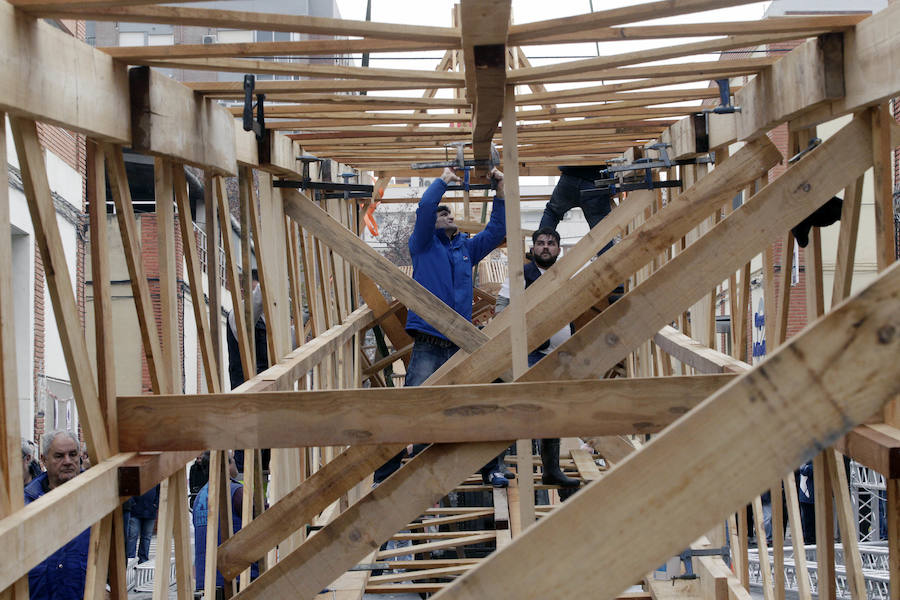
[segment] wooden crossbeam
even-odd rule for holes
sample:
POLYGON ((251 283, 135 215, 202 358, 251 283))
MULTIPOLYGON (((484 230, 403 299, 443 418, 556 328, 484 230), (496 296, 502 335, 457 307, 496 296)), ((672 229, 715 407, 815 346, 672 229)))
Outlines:
POLYGON ((64 8, 60 7, 30 10, 31 15, 41 17, 56 16, 104 21, 184 25, 302 33, 322 35, 355 36, 378 39, 427 42, 445 44, 444 48, 457 46, 459 42, 459 32, 453 28, 403 25, 307 16, 241 11, 189 8, 173 6, 149 6, 96 8, 68 5, 64 8))
POLYGON ((761 19, 762 20, 695 23, 680 23, 676 25, 644 25, 591 28, 585 28, 571 33, 532 38, 528 45, 568 43, 661 39, 731 35, 797 33, 804 33, 827 30, 848 30, 868 16, 868 14, 849 14, 847 15, 808 15, 761 19))
POLYGON ((511 45, 527 45, 531 40, 554 35, 560 35, 583 30, 614 26, 623 24, 739 5, 749 3, 749 0, 663 0, 592 13, 515 25, 510 28, 509 41, 511 45))
POLYGON ((215 102, 194 96, 189 88, 155 70, 145 67, 140 67, 129 70, 129 80, 132 104, 131 119, 133 137, 131 146, 135 151, 162 157, 175 159, 222 174, 234 175, 236 167, 234 136, 234 121, 229 112, 215 102))
MULTIPOLYGON (((293 94, 316 93, 399 90, 414 90, 430 88, 455 88, 464 86, 462 81, 403 80, 333 79, 321 80, 264 81, 256 83, 256 91, 262 93, 271 90, 275 93, 288 93, 293 94)), ((187 84, 194 92, 217 98, 243 98, 243 82, 227 82, 209 81, 207 82, 191 82, 187 84)))
POLYGON ((511 0, 503 0, 486 3, 469 0, 462 0, 460 14, 463 58, 467 99, 473 106, 473 131, 472 135, 473 151, 476 160, 486 160, 490 158, 490 144, 502 116, 504 92, 506 77, 506 40, 511 10, 511 0))
POLYGON ((461 74, 409 69, 387 69, 334 65, 321 65, 279 61, 271 61, 231 58, 199 58, 183 59, 131 59, 131 64, 143 64, 164 68, 180 68, 203 71, 216 71, 244 73, 295 75, 307 78, 323 78, 373 80, 374 82, 399 80, 414 83, 432 84, 437 83, 447 87, 461 86, 464 80, 461 74))
POLYGON ((820 448, 875 412, 897 394, 897 381, 890 367, 891 347, 900 344, 900 318, 894 309, 900 297, 900 268, 894 266, 865 290, 774 353, 765 363, 739 378, 602 479, 589 486, 517 540, 504 552, 495 554, 435 598, 481 598, 495 594, 544 596, 592 594, 603 599, 611 597, 708 529, 787 472, 809 459, 820 448), (594 540, 612 527, 624 527, 631 532, 629 548, 624 554, 620 545, 608 545, 592 554, 593 569, 581 570, 576 558, 584 549, 572 539, 594 540), (533 547, 560 558, 551 572, 528 569, 533 547), (628 498, 646 498, 646 478, 655 482, 652 512, 635 512, 628 498), (597 505, 611 507, 593 520, 581 519, 584 510, 597 505), (757 443, 762 436, 772 435, 773 428, 782 430, 777 447, 757 443), (717 483, 737 468, 743 476, 724 488, 717 483), (671 473, 690 473, 690 485, 685 485, 687 475, 673 477, 671 473), (703 465, 703 469, 687 469, 692 464, 703 465), (823 395, 832 400, 822 404, 823 395))
POLYGON ((202 448, 327 446, 362 443, 451 442, 656 432, 728 381, 727 377, 594 380, 521 384, 478 384, 472 385, 287 392, 122 397, 118 399, 120 443, 124 450, 174 450, 202 448))
POLYGON ((103 47, 98 49, 114 58, 127 62, 136 59, 158 60, 190 58, 241 57, 337 55, 365 52, 416 52, 434 50, 441 50, 447 47, 446 43, 413 41, 364 39, 315 39, 309 40, 282 42, 273 42, 197 44, 182 44, 162 46, 115 47, 103 47))
MULTIPOLYGON (((557 77, 575 74, 587 70, 601 70, 653 61, 701 54, 739 48, 752 48, 758 45, 797 39, 798 34, 788 33, 787 34, 755 35, 736 35, 712 40, 675 45, 654 49, 617 54, 612 56, 578 60, 563 63, 516 70, 507 77, 511 83, 521 84, 543 80, 548 77, 557 77)), ((818 32, 812 32, 803 38, 818 32)))
POLYGON ((131 139, 130 103, 127 73, 124 65, 115 64, 109 57, 47 23, 34 20, 4 1, 0 3, 0 55, 7 57, 27 57, 27 59, 4 61, 0 70, 0 109, 16 115, 58 125, 112 142, 127 144, 131 139))
MULTIPOLYGON (((88 356, 85 335, 81 328, 77 304, 59 229, 47 172, 35 122, 10 116, 10 124, 17 155, 20 164, 25 195, 34 230, 34 236, 44 267, 46 284, 51 300, 65 363, 71 382, 74 397, 90 455, 96 459, 110 457, 109 442, 96 384, 88 356)), ((8 586, 0 586, 1 590, 8 586)))

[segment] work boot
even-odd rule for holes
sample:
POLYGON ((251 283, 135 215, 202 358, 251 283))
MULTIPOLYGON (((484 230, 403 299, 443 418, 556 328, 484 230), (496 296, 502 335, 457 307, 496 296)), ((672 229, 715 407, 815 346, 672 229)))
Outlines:
POLYGON ((541 457, 543 465, 542 474, 542 481, 544 484, 555 485, 566 488, 572 488, 579 487, 581 481, 569 477, 564 474, 559 465, 560 443, 560 438, 549 438, 541 440, 541 457))

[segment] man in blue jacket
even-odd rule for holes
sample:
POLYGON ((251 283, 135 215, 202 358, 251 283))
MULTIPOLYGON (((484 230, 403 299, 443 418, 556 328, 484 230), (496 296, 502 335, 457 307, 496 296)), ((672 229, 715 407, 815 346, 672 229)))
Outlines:
MULTIPOLYGON (((413 266, 413 279, 423 286, 462 316, 471 321, 473 297, 473 267, 501 243, 506 236, 503 173, 496 169, 491 170, 491 178, 497 180, 497 189, 489 222, 482 231, 474 236, 459 232, 449 207, 438 204, 450 183, 459 182, 460 178, 450 168, 445 168, 443 174, 428 187, 418 205, 414 229, 408 244, 413 266)), ((405 386, 418 386, 446 362, 459 348, 437 329, 413 311, 409 309, 405 328, 415 341, 405 380, 405 386)), ((500 488, 509 485, 499 459, 486 465, 482 472, 483 480, 500 488)), ((379 468, 375 475, 375 484, 379 483, 396 470, 407 453, 403 451, 379 468)), ((414 455, 425 445, 413 449, 414 455)))
MULTIPOLYGON (((87 528, 48 557, 29 572, 29 587, 31 600, 82 600, 84 593, 87 559, 89 547, 90 528, 87 528)), ((55 430, 45 434, 42 439, 41 448, 42 458, 47 470, 28 484, 24 489, 25 503, 29 504, 52 490, 77 476, 81 472, 79 439, 69 430, 55 430)))

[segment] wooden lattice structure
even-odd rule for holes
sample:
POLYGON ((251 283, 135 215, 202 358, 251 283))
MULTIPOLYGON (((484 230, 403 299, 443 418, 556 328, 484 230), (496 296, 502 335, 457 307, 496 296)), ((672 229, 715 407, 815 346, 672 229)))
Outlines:
MULTIPOLYGON (((369 573, 348 569, 372 559, 380 544, 411 524, 514 439, 588 436, 615 468, 603 474, 579 451, 571 459, 590 484, 535 525, 531 477, 520 477, 506 515, 495 494, 494 518, 511 526, 492 533, 499 550, 483 561, 431 566, 456 579, 439 598, 614 598, 685 546, 724 543, 724 522, 733 526, 735 576, 718 557, 695 559, 699 580, 649 587, 650 595, 746 599, 746 503, 761 511, 759 494, 784 480, 794 543, 800 536, 792 470, 815 455, 820 597, 834 598, 832 512, 843 531, 853 531, 846 482, 835 447, 887 475, 892 579, 900 576, 900 474, 897 470, 900 319, 900 271, 892 264, 891 161, 898 133, 886 103, 900 92, 900 3, 874 16, 798 17, 742 23, 619 27, 642 20, 740 4, 741 0, 671 0, 540 22, 509 25, 510 2, 462 1, 456 27, 423 27, 156 5, 152 0, 0 0, 0 106, 16 150, 83 430, 95 467, 23 509, 13 337, 9 237, 0 238, 0 380, 3 384, 0 506, 1 588, 6 598, 24 599, 27 571, 87 526, 92 526, 86 598, 102 598, 108 575, 113 597, 125 598, 120 501, 162 482, 158 547, 174 547, 178 597, 191 598, 193 587, 184 466, 199 450, 212 448, 206 590, 217 567, 242 598, 311 598, 330 585, 346 598, 359 596, 369 573), (380 174, 376 189, 452 141, 471 141, 474 158, 487 158, 492 139, 503 147, 512 299, 510 307, 479 331, 360 240, 357 205, 335 198, 319 202, 273 181, 303 176, 299 155, 307 153, 380 174), (554 173, 557 164, 595 164, 624 154, 633 159, 653 139, 668 142, 675 159, 716 150, 715 167, 682 167, 680 193, 634 192, 525 294, 523 285, 518 176, 554 173), (223 176, 239 176, 243 258, 249 262, 251 240, 259 263, 272 367, 229 393, 223 393, 220 339, 208 316, 221 314, 216 251, 211 253, 206 299, 186 199, 185 163, 206 171, 206 213, 229 221, 223 176), (88 185, 95 324, 91 332, 81 328, 56 221, 35 121, 66 127, 89 137, 88 185), (352 36, 348 39, 250 44, 93 49, 37 17, 202 25, 352 36), (777 287, 771 245, 787 237, 789 228, 845 189, 832 308, 822 301, 821 244, 814 234, 807 264, 810 328, 785 340, 788 285, 777 287), (103 191, 109 178, 154 395, 118 398, 115 386, 103 191), (410 342, 396 314, 400 304, 418 312, 462 349, 421 388, 359 388, 385 365, 408 355, 410 342), (122 157, 122 146, 155 157, 162 323, 157 333, 122 157), (270 102, 271 131, 260 143, 216 99, 242 96, 238 83, 175 83, 156 67, 303 75, 304 80, 258 82, 270 102), (177 211, 209 395, 180 395, 174 256, 177 211), (222 449, 273 447, 270 509, 259 512, 263 486, 254 452, 246 464, 243 530, 215 547, 218 514, 230 515, 222 449), (521 46, 568 42, 686 37, 726 37, 546 66, 530 67, 521 46), (447 51, 437 72, 263 62, 246 57, 433 50, 447 51), (862 175, 874 168, 876 232, 880 275, 867 289, 850 298, 862 175), (778 306, 768 337, 778 349, 754 368, 746 357, 750 260, 762 252, 768 306, 778 306), (784 158, 764 134, 785 122, 799 151, 821 123, 853 114, 845 126, 771 182, 766 174, 784 158), (534 368, 526 369, 526 352, 627 281, 629 290, 534 368), (718 97, 710 78, 751 76, 734 97, 740 113, 696 117, 697 108, 657 106, 672 101, 718 97), (784 56, 650 66, 645 62, 801 39, 801 44, 784 56), (711 349, 714 291, 728 281, 734 357, 711 349), (376 489, 365 485, 370 472, 409 442, 435 443, 376 489), (372 365, 360 354, 361 335, 377 323, 396 352, 372 365), (303 322, 302 305, 309 307, 313 338, 291 349, 290 324, 303 322), (545 83, 626 81, 550 92, 545 83), (661 433, 636 452, 619 436, 661 433), (629 378, 600 379, 626 356, 629 378), (415 99, 376 95, 392 89, 428 90, 415 99), (265 573, 250 583, 248 565, 260 558, 265 573), (615 235, 620 243, 579 271, 615 235), (685 312, 698 303, 708 306, 688 325, 685 312), (434 97, 440 87, 459 91, 452 100, 434 97), (655 89, 674 83, 698 83, 696 89, 655 89), (744 189, 746 202, 732 210, 732 197, 744 189), (96 360, 89 357, 86 336, 95 336, 96 360)), ((225 235, 226 274, 235 310, 244 372, 254 371, 236 249, 225 235)), ((844 535, 853 598, 865 597, 858 552, 844 535)), ((775 536, 775 574, 764 571, 767 599, 784 597, 775 536)), ((159 552, 154 594, 162 599, 169 588, 168 554, 159 552)), ((1 197, 0 232, 9 229, 8 198, 1 197)), ((431 509, 449 524, 466 511, 431 509)), ((529 452, 519 451, 519 473, 529 472, 529 452)), ((208 240, 218 239, 216 217, 208 218, 208 240)))

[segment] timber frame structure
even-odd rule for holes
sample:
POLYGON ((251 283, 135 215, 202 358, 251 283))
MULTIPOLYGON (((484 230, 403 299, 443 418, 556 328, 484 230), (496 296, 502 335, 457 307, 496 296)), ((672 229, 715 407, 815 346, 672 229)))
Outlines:
MULTIPOLYGON (((802 541, 792 470, 815 456, 818 540, 832 540, 833 512, 842 531, 854 531, 839 449, 887 476, 891 598, 900 598, 900 375, 900 268, 893 264, 891 154, 899 138, 886 104, 900 92, 900 2, 873 16, 797 17, 745 23, 621 27, 642 20, 736 5, 742 0, 666 0, 579 16, 509 26, 510 2, 462 0, 456 27, 421 27, 156 5, 152 0, 0 0, 0 105, 12 127, 0 129, 0 154, 12 135, 86 441, 95 467, 23 508, 12 321, 10 237, 0 235, 0 463, 0 546, 13 554, 0 562, 0 596, 23 600, 29 570, 87 526, 92 528, 85 598, 125 597, 121 501, 162 481, 155 598, 167 597, 169 548, 174 545, 178 598, 191 598, 194 586, 184 465, 203 448, 212 451, 206 590, 217 567, 230 582, 225 593, 240 598, 311 598, 330 586, 334 597, 359 597, 369 573, 350 569, 373 558, 380 544, 415 520, 514 439, 591 436, 613 469, 600 474, 581 453, 572 458, 590 484, 535 523, 531 477, 520 477, 507 532, 495 534, 498 550, 482 561, 430 565, 429 577, 456 577, 437 593, 440 599, 615 597, 686 546, 723 543, 725 527, 732 529, 734 573, 717 557, 694 561, 699 580, 647 586, 650 597, 746 598, 746 504, 761 512, 759 494, 784 482, 793 540, 802 541), (379 174, 376 189, 449 141, 471 141, 474 158, 487 158, 492 139, 503 147, 512 299, 510 307, 479 331, 361 241, 356 202, 315 199, 272 182, 301 177, 304 152, 379 174), (553 173, 556 164, 595 164, 623 154, 633 158, 653 139, 668 142, 676 159, 716 150, 715 168, 682 167, 680 193, 634 192, 526 293, 523 282, 518 176, 553 173), (211 265, 208 302, 188 217, 184 164, 206 171, 206 214, 228 219, 223 176, 239 176, 244 258, 253 239, 259 263, 272 367, 229 393, 223 393, 220 341, 208 315, 220 313, 218 269, 211 265), (96 310, 93 332, 80 327, 35 124, 39 120, 88 135, 91 258, 96 310), (289 43, 94 49, 40 20, 44 17, 247 27, 354 37, 289 43), (820 243, 815 234, 807 257, 810 327, 785 340, 788 284, 776 290, 771 247, 794 225, 843 189, 844 201, 832 308, 823 306, 820 243), (360 355, 362 333, 378 323, 400 357, 411 342, 376 285, 435 325, 462 349, 420 389, 361 388, 374 371, 360 355), (118 398, 115 387, 103 189, 112 190, 154 395, 118 398), (122 146, 155 157, 162 323, 157 334, 122 157, 122 146), (262 142, 236 125, 235 115, 216 101, 243 94, 234 83, 178 83, 158 73, 157 67, 303 75, 309 79, 258 83, 268 98, 272 128, 262 142), (209 395, 180 395, 174 252, 177 211, 209 395), (251 60, 259 55, 447 50, 438 72, 306 65, 251 60), (530 66, 521 46, 583 41, 682 37, 688 35, 725 37, 547 66, 530 66), (218 514, 230 515, 222 449, 273 447, 270 509, 261 511, 262 484, 257 459, 247 459, 243 530, 231 537, 228 518, 220 520, 224 541, 215 552, 218 514), (850 296, 862 175, 874 168, 879 277, 863 291, 850 296), (766 292, 778 310, 767 337, 777 349, 755 368, 745 361, 750 260, 763 253, 766 292), (698 341, 713 322, 684 315, 729 281, 734 357, 698 341), (784 159, 764 134, 788 122, 794 147, 802 150, 818 124, 852 114, 841 130, 770 182, 767 172, 784 159), (530 370, 526 352, 627 280, 628 292, 530 370), (735 97, 743 112, 697 118, 695 108, 657 106, 675 100, 717 98, 709 79, 750 75, 735 97), (649 61, 800 39, 798 47, 781 57, 649 66, 649 61), (411 441, 434 443, 374 490, 363 484, 376 466, 411 441), (310 308, 313 338, 291 349, 289 322, 301 323, 303 304, 310 308), (631 378, 597 379, 625 356, 631 378), (603 85, 548 92, 545 83, 601 81, 603 85), (620 436, 659 433, 637 451, 620 436), (391 89, 428 90, 417 98, 376 95, 391 89), (263 575, 249 582, 249 564, 261 559, 263 575), (616 235, 621 241, 592 263, 593 255, 616 235), (453 100, 433 97, 439 87, 459 90, 453 100), (744 205, 732 210, 732 197, 747 189, 744 205), (95 336, 96 360, 88 355, 88 335, 95 336), (694 81, 694 89, 654 89, 694 81), (323 526, 308 537, 306 524, 323 526)), ((833 546, 820 544, 818 597, 835 598, 833 546)), ((843 536, 853 599, 867 595, 852 535, 843 536)), ((254 370, 241 293, 232 293, 245 374, 254 370)), ((775 534, 775 573, 764 570, 766 598, 783 598, 781 539, 775 534)), ((228 287, 240 291, 238 251, 224 235, 228 287)), ((420 533, 436 549, 470 542, 420 533)), ((8 198, 1 197, 0 232, 9 228, 8 198)), ((519 473, 530 472, 528 452, 519 452, 519 473)), ((440 518, 451 524, 466 511, 448 511, 440 518)), ((209 239, 217 239, 215 217, 208 219, 209 239)))

